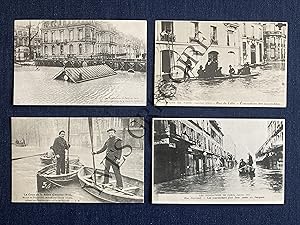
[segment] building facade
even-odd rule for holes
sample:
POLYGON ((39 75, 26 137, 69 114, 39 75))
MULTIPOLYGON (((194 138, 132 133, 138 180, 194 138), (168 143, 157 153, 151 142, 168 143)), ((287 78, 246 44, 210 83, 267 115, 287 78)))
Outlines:
POLYGON ((111 58, 121 57, 130 58, 136 58, 141 52, 140 46, 136 49, 133 40, 118 32, 112 24, 108 22, 100 21, 72 20, 54 20, 52 21, 47 21, 43 22, 41 30, 42 42, 42 54, 44 58, 70 58, 74 57, 79 58, 94 58, 92 57, 111 58))
POLYGON ((156 21, 156 47, 155 54, 156 76, 159 76, 164 73, 170 73, 171 70, 181 70, 183 74, 184 63, 188 55, 191 57, 193 65, 192 73, 196 74, 200 66, 205 66, 209 58, 218 60, 218 67, 222 67, 222 73, 228 73, 229 65, 237 66, 240 65, 239 36, 238 30, 239 24, 235 23, 218 23, 190 21, 156 21))
POLYGON ((253 23, 247 22, 245 23, 239 23, 239 33, 241 56, 240 60, 240 64, 244 64, 247 63, 255 65, 256 64, 262 64, 264 61, 264 48, 263 29, 263 25, 260 23, 253 23))
POLYGON ((265 55, 265 59, 267 62, 278 61, 284 61, 286 56, 287 40, 286 34, 287 28, 286 24, 284 23, 268 23, 263 26, 264 37, 265 49, 264 47, 265 55))
POLYGON ((276 120, 269 122, 267 128, 268 132, 268 136, 266 141, 258 150, 255 155, 256 157, 256 163, 270 169, 282 169, 283 167, 283 156, 284 134, 284 122, 281 120, 274 121, 276 120))
POLYGON ((223 167, 227 167, 228 163, 228 155, 223 146, 223 134, 217 122, 213 120, 154 120, 154 183, 159 183, 179 178, 185 176, 193 175, 210 171, 223 167))

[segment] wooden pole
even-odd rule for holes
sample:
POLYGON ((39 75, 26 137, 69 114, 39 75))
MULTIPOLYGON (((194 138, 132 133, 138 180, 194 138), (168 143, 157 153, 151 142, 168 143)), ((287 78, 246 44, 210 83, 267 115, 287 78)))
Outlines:
POLYGON ((91 149, 92 147, 91 151, 92 155, 93 167, 94 182, 96 186, 96 173, 95 162, 95 158, 93 152, 94 152, 93 141, 93 129, 92 118, 90 117, 88 118, 89 130, 91 142, 91 149))
MULTIPOLYGON (((67 127, 68 131, 67 142, 69 146, 70 136, 70 116, 68 119, 68 129, 67 127)), ((67 150, 67 162, 66 173, 69 173, 69 147, 67 150)))

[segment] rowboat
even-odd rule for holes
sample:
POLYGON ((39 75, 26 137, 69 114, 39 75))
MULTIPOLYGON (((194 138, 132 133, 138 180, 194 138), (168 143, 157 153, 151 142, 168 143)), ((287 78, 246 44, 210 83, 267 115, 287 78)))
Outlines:
MULTIPOLYGON (((44 154, 40 156, 40 159, 42 163, 48 165, 54 163, 54 158, 49 157, 47 153, 44 153, 44 154)), ((77 155, 69 155, 70 159, 70 164, 78 163, 79 161, 79 156, 77 155)))
POLYGON ((95 174, 94 173, 94 169, 90 167, 82 167, 78 172, 78 177, 82 188, 90 194, 102 201, 108 203, 143 203, 144 186, 142 181, 122 175, 122 178, 124 187, 123 189, 119 189, 115 187, 116 180, 111 178, 115 177, 112 172, 109 173, 110 179, 110 184, 102 184, 104 177, 104 170, 96 169, 95 174), (94 177, 96 177, 96 182, 94 182, 94 177))
POLYGON ((252 166, 247 165, 243 167, 238 169, 239 170, 239 174, 242 175, 255 175, 255 168, 252 166))
POLYGON ((69 173, 64 174, 56 175, 56 164, 54 163, 46 166, 40 169, 37 173, 37 189, 39 192, 42 191, 49 189, 56 186, 58 187, 62 187, 73 181, 77 179, 77 174, 79 170, 84 166, 78 162, 76 163, 70 163, 69 166, 69 173))
MULTIPOLYGON (((245 75, 229 75, 225 74, 222 76, 214 77, 210 78, 198 77, 192 77, 187 80, 192 81, 218 81, 229 80, 245 78, 250 78, 255 77, 260 75, 260 73, 256 72, 257 73, 253 73, 245 75)), ((176 78, 172 77, 171 79, 170 77, 170 81, 172 81, 176 83, 181 83, 187 81, 183 78, 176 78)))

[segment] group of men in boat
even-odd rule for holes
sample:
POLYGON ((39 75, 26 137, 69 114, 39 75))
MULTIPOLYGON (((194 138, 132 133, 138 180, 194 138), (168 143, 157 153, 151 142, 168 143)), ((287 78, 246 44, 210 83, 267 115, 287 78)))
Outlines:
MULTIPOLYGON (((204 68, 201 64, 197 72, 199 80, 200 79, 212 79, 216 77, 223 77, 224 75, 222 72, 222 67, 219 67, 217 58, 209 58, 204 68)), ((229 76, 238 75, 247 75, 251 74, 250 68, 250 64, 247 62, 239 69, 236 72, 232 65, 229 65, 229 70, 228 72, 229 76)), ((185 61, 184 80, 187 81, 191 79, 189 72, 190 73, 192 69, 192 62, 190 56, 188 56, 186 62, 185 61)))
MULTIPOLYGON (((116 130, 111 128, 107 130, 108 136, 109 137, 101 149, 95 152, 92 152, 93 155, 101 153, 106 151, 106 154, 104 166, 105 166, 104 173, 104 179, 103 184, 109 184, 109 173, 111 166, 113 170, 116 178, 116 187, 121 190, 123 187, 122 177, 120 171, 120 164, 122 152, 122 140, 116 136, 116 130)), ((61 130, 58 137, 54 141, 53 145, 50 148, 49 154, 53 154, 56 159, 56 175, 65 174, 65 150, 68 150, 70 148, 70 144, 65 140, 65 131, 61 130)))
POLYGON ((246 163, 242 158, 240 161, 239 166, 239 170, 242 172, 251 172, 251 171, 253 164, 253 159, 250 153, 248 153, 248 160, 246 163))

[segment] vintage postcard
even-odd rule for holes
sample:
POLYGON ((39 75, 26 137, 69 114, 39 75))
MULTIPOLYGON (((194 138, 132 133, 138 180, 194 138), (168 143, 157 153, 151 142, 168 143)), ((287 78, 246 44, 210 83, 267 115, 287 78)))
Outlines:
POLYGON ((143 20, 15 20, 14 31, 14 94, 13 99, 14 105, 101 105, 116 106, 120 105, 133 106, 146 106, 147 42, 147 22, 143 20))
POLYGON ((131 203, 144 203, 144 118, 126 117, 108 117, 86 118, 73 117, 69 118, 57 117, 48 118, 40 117, 11 117, 12 157, 12 202, 17 203, 131 203))
POLYGON ((153 128, 152 199, 152 203, 175 204, 284 204, 285 150, 285 119, 224 119, 194 118, 158 118, 153 120, 153 128))
POLYGON ((154 101, 156 106, 211 106, 234 107, 286 107, 287 79, 287 32, 288 24, 284 22, 265 22, 203 21, 156 21, 155 32, 155 44, 154 87, 154 101))

